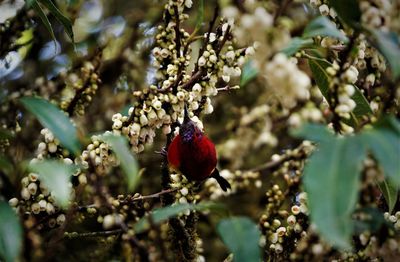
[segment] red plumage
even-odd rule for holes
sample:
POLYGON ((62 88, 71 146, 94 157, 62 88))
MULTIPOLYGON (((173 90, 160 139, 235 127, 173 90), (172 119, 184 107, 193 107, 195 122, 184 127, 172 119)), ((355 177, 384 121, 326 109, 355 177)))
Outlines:
POLYGON ((214 144, 196 128, 196 130, 192 141, 185 143, 179 134, 172 141, 168 149, 168 161, 171 167, 185 175, 190 180, 201 181, 209 177, 215 169, 217 162, 216 150, 214 144))
POLYGON ((202 181, 210 177, 214 177, 224 191, 231 187, 228 181, 221 176, 216 168, 217 162, 217 157, 214 144, 209 140, 188 116, 187 109, 185 105, 185 115, 183 123, 180 127, 179 133, 172 141, 168 148, 167 155, 167 159, 170 167, 176 171, 178 171, 184 175, 188 180, 195 181, 202 181))

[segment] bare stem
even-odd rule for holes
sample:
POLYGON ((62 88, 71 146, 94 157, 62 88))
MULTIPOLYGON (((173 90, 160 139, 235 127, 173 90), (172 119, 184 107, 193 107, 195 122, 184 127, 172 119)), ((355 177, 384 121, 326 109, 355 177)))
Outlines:
POLYGON ((64 238, 74 239, 75 238, 82 238, 101 237, 105 237, 114 235, 118 235, 122 233, 124 231, 121 229, 115 229, 117 230, 101 231, 95 232, 77 233, 69 233, 64 235, 64 238))

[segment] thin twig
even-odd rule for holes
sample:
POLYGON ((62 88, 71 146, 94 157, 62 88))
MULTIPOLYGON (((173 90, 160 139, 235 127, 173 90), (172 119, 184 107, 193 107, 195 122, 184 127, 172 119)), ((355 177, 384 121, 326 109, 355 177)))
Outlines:
POLYGON ((174 30, 175 28, 176 42, 175 40, 176 44, 177 57, 180 57, 181 39, 181 35, 179 25, 180 21, 179 19, 179 15, 178 6, 176 5, 174 5, 175 24, 174 30))
POLYGON ((103 237, 115 235, 121 234, 124 231, 121 229, 115 229, 117 230, 101 231, 95 232, 77 233, 78 234, 70 233, 64 236, 64 238, 70 238, 68 239, 78 238, 82 238, 99 237, 103 237))

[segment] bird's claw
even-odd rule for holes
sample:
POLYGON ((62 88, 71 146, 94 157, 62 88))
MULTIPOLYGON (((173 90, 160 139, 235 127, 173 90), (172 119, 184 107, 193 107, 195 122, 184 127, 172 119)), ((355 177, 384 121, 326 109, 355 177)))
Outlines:
POLYGON ((167 156, 167 151, 165 147, 164 147, 159 151, 155 151, 155 153, 159 154, 165 157, 167 156))

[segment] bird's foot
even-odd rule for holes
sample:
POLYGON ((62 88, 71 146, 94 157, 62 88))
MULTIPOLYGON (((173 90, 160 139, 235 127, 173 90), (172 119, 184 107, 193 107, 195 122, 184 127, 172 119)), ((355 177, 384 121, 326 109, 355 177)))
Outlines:
POLYGON ((164 157, 168 156, 167 155, 167 151, 165 147, 164 147, 159 151, 155 151, 155 153, 162 155, 164 157))

